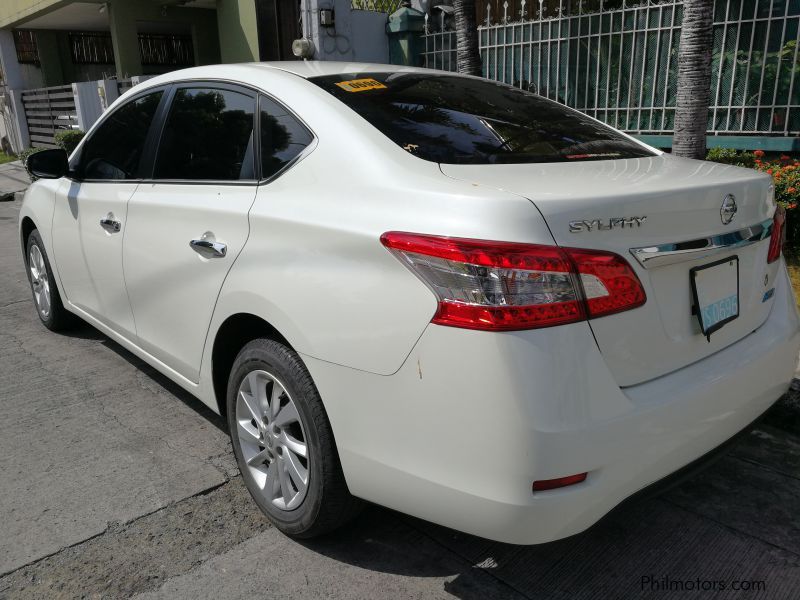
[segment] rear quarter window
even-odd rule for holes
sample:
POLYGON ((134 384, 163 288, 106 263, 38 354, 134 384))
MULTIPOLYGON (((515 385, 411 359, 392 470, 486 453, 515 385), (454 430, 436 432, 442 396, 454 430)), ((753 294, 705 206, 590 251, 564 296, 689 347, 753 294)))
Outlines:
POLYGON ((528 163, 623 159, 653 156, 650 151, 615 130, 566 107, 527 91, 491 81, 443 74, 409 73, 353 73, 310 78, 311 81, 347 105, 407 152, 426 160, 448 164, 528 163))

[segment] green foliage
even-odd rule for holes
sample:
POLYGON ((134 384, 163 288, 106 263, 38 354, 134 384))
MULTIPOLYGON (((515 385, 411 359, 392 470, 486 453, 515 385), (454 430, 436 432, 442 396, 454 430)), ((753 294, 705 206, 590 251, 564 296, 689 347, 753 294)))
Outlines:
POLYGON ((68 155, 72 153, 85 135, 85 132, 78 130, 64 130, 56 133, 54 137, 55 142, 58 146, 66 151, 68 155))
MULTIPOLYGON (((747 48, 740 48, 734 51, 721 52, 716 48, 712 60, 712 73, 722 72, 729 82, 731 77, 735 77, 736 83, 732 92, 732 106, 743 105, 746 110, 737 112, 737 129, 742 118, 741 127, 746 130, 761 131, 768 129, 782 131, 786 127, 791 129, 794 125, 786 123, 790 116, 785 108, 776 108, 773 112, 770 123, 756 122, 757 111, 753 110, 767 96, 772 103, 773 95, 777 105, 791 103, 790 94, 792 83, 800 74, 800 54, 796 54, 797 40, 790 40, 774 51, 766 51, 754 47, 751 53, 747 48)), ((713 125, 714 129, 727 129, 726 122, 727 116, 726 111, 718 111, 717 120, 713 125)), ((723 88, 726 95, 729 88, 723 88)))
POLYGON ((714 148, 708 151, 707 160, 721 163, 753 168, 772 177, 774 185, 776 202, 786 210, 786 224, 787 242, 785 250, 789 256, 800 257, 800 161, 788 155, 782 155, 778 157, 768 158, 762 149, 751 152, 731 149, 714 148))
POLYGON ((706 160, 726 164, 751 168, 755 167, 755 156, 752 152, 744 151, 740 151, 730 148, 711 148, 708 152, 706 160))
MULTIPOLYGON (((64 130, 56 133, 54 139, 56 145, 67 152, 67 154, 71 154, 83 138, 86 133, 80 130, 64 130)), ((19 153, 18 157, 22 162, 25 167, 27 164, 27 159, 33 154, 46 149, 39 147, 32 147, 26 149, 19 153)), ((38 179, 34 176, 29 174, 31 181, 38 179)))
MULTIPOLYGON (((19 153, 18 158, 22 161, 23 166, 27 166, 27 159, 33 154, 46 149, 44 148, 32 147, 24 150, 19 153)), ((29 176, 32 182, 37 180, 38 178, 34 176, 29 173, 29 176)))
POLYGON ((35 153, 45 150, 45 148, 32 147, 24 150, 19 153, 18 158, 22 161, 23 165, 27 165, 27 160, 29 156, 35 153))
POLYGON ((773 178, 775 190, 775 201, 786 209, 786 246, 785 250, 787 254, 797 256, 800 252, 800 162, 787 155, 781 155, 778 159, 764 160, 765 152, 758 150, 754 152, 756 169, 769 175, 773 178))
POLYGON ((401 4, 401 0, 351 0, 351 10, 360 10, 381 12, 385 12, 391 14, 400 8, 401 4))

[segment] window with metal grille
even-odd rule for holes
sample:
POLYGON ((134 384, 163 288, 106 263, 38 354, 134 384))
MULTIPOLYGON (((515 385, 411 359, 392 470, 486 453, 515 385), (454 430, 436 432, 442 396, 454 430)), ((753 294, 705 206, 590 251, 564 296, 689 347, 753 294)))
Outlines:
MULTIPOLYGON (((194 65, 194 56, 191 35, 159 34, 150 34, 140 33, 138 39, 141 63, 147 66, 189 66, 194 65)), ((115 64, 112 39, 110 33, 104 32, 70 32, 69 37, 73 64, 115 64)))
POLYGON ((191 35, 161 34, 139 34, 139 46, 142 65, 175 66, 191 66, 195 64, 191 35))
POLYGON ((36 39, 34 31, 28 30, 14 30, 13 34, 18 62, 24 64, 33 64, 38 65, 40 64, 36 39))
POLYGON ((73 64, 114 64, 114 54, 112 40, 110 33, 102 32, 72 32, 68 34, 73 64))

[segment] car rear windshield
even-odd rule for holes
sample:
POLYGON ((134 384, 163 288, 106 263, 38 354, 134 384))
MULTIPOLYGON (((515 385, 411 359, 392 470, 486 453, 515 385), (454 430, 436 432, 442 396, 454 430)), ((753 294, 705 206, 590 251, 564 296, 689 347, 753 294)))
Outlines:
POLYGON ((612 129, 564 106, 527 91, 490 81, 437 73, 423 74, 418 72, 380 73, 368 72, 312 77, 311 81, 346 104, 403 149, 425 160, 449 164, 530 163, 622 159, 652 156, 651 152, 612 129))

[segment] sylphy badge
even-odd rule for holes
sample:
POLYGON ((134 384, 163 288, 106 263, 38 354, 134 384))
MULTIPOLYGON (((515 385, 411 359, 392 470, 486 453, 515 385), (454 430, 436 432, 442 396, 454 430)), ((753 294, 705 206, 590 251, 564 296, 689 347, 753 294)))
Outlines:
POLYGON ((619 228, 619 229, 641 227, 643 223, 647 218, 645 215, 640 217, 623 217, 604 219, 569 221, 569 232, 574 233, 589 231, 606 231, 619 228))

